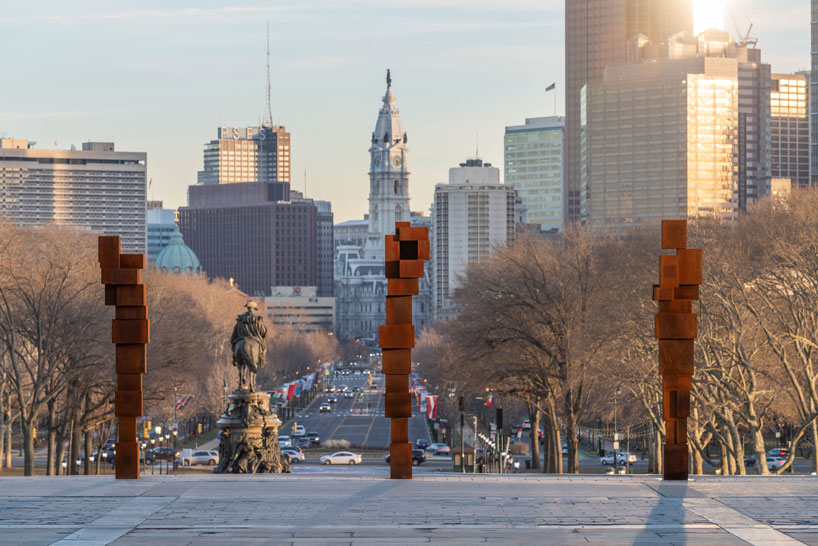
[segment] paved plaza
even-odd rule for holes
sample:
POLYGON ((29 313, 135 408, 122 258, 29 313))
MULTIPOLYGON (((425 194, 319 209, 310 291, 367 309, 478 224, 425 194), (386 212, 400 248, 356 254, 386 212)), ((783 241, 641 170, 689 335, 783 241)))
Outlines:
POLYGON ((411 481, 391 481, 381 474, 338 471, 331 473, 253 476, 147 476, 137 481, 115 481, 111 476, 0 478, 0 544, 118 545, 331 544, 634 544, 818 544, 818 477, 702 477, 687 483, 664 483, 655 476, 581 476, 421 474, 411 481))

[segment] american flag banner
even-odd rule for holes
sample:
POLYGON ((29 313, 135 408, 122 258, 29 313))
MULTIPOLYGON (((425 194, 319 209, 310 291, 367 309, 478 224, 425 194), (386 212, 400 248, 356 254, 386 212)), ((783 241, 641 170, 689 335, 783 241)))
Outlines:
POLYGON ((173 406, 176 410, 180 409, 186 405, 194 396, 192 395, 184 395, 180 397, 179 397, 173 406))

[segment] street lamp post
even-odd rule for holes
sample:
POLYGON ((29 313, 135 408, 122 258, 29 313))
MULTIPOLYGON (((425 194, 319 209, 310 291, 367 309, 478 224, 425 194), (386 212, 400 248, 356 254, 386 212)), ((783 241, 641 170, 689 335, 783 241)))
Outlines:
POLYGON ((613 453, 614 451, 613 463, 614 473, 618 472, 617 461, 618 440, 617 423, 617 397, 620 393, 619 387, 616 387, 614 395, 614 430, 613 453))
POLYGON ((174 428, 173 431, 173 469, 175 473, 178 470, 177 461, 176 453, 178 450, 178 429, 174 428))
MULTIPOLYGON (((165 439, 166 455, 164 456, 167 456, 167 451, 169 451, 170 447, 170 434, 166 432, 164 437, 165 439)), ((170 461, 165 460, 165 475, 168 475, 169 471, 170 461)))
POLYGON ((155 438, 151 438, 150 440, 151 444, 151 450, 152 454, 151 461, 151 475, 154 475, 154 467, 156 462, 155 457, 154 447, 155 443, 155 438))

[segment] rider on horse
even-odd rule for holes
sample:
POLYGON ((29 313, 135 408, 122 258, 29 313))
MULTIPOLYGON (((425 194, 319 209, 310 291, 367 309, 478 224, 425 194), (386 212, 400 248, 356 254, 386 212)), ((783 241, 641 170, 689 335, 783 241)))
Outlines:
POLYGON ((250 300, 246 305, 247 311, 242 314, 237 316, 233 332, 230 340, 233 351, 233 365, 239 367, 240 371, 240 382, 243 382, 243 368, 248 366, 251 380, 250 379, 251 389, 255 374, 265 363, 266 348, 265 339, 267 332, 267 327, 263 324, 261 315, 256 314, 258 307, 254 301, 250 300), (237 344, 243 340, 246 344, 248 339, 258 343, 259 353, 257 362, 246 362, 244 356, 239 354, 237 348, 237 344))

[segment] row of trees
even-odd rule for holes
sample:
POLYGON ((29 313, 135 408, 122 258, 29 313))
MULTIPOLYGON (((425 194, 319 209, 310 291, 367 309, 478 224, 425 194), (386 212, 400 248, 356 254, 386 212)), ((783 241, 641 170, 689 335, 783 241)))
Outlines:
MULTIPOLYGON (((68 464, 67 472, 78 473, 76 460, 85 452, 85 473, 93 472, 89 455, 114 433, 113 399, 116 386, 111 328, 113 309, 105 306, 98 261, 96 237, 85 232, 52 226, 25 230, 0 223, 0 454, 5 454, 5 466, 10 466, 12 421, 22 433, 25 475, 34 474, 35 430, 47 438, 47 474, 60 474, 64 457, 68 464)), ((247 297, 224 281, 188 276, 175 276, 152 270, 144 272, 151 326, 151 341, 148 347, 148 372, 144 377, 145 413, 159 423, 173 418, 173 401, 183 394, 194 394, 194 398, 177 417, 203 414, 219 415, 228 389, 232 391, 237 380, 229 339, 237 314, 243 312, 247 297)), ((268 335, 268 364, 259 378, 261 388, 268 388, 307 370, 319 360, 331 361, 338 351, 333 337, 323 333, 304 335, 284 326, 270 327, 268 335)))
MULTIPOLYGON (((418 344, 418 359, 425 363, 423 374, 450 395, 481 393, 486 387, 525 403, 534 431, 541 423, 546 435, 545 472, 578 472, 578 440, 580 433, 600 434, 597 422, 612 420, 614 392, 623 392, 620 422, 649 432, 652 471, 661 470, 661 445, 664 439, 657 343, 652 329, 657 306, 651 299, 651 285, 658 282, 659 224, 640 227, 619 238, 599 238, 576 226, 557 238, 524 236, 468 270, 455 297, 460 312, 457 318, 424 333, 418 344), (563 469, 562 442, 568 444, 567 468, 563 469)), ((765 436, 787 423, 795 429, 793 444, 818 442, 818 191, 796 190, 787 198, 768 198, 732 222, 703 218, 688 223, 688 246, 704 249, 704 277, 699 304, 693 309, 700 315, 689 434, 692 473, 700 473, 706 460, 728 473, 745 474, 745 445, 756 457, 756 471, 767 474, 765 436)), ((532 437, 533 464, 539 464, 538 444, 532 437)), ((813 470, 818 471, 818 459, 813 448, 813 470)))

